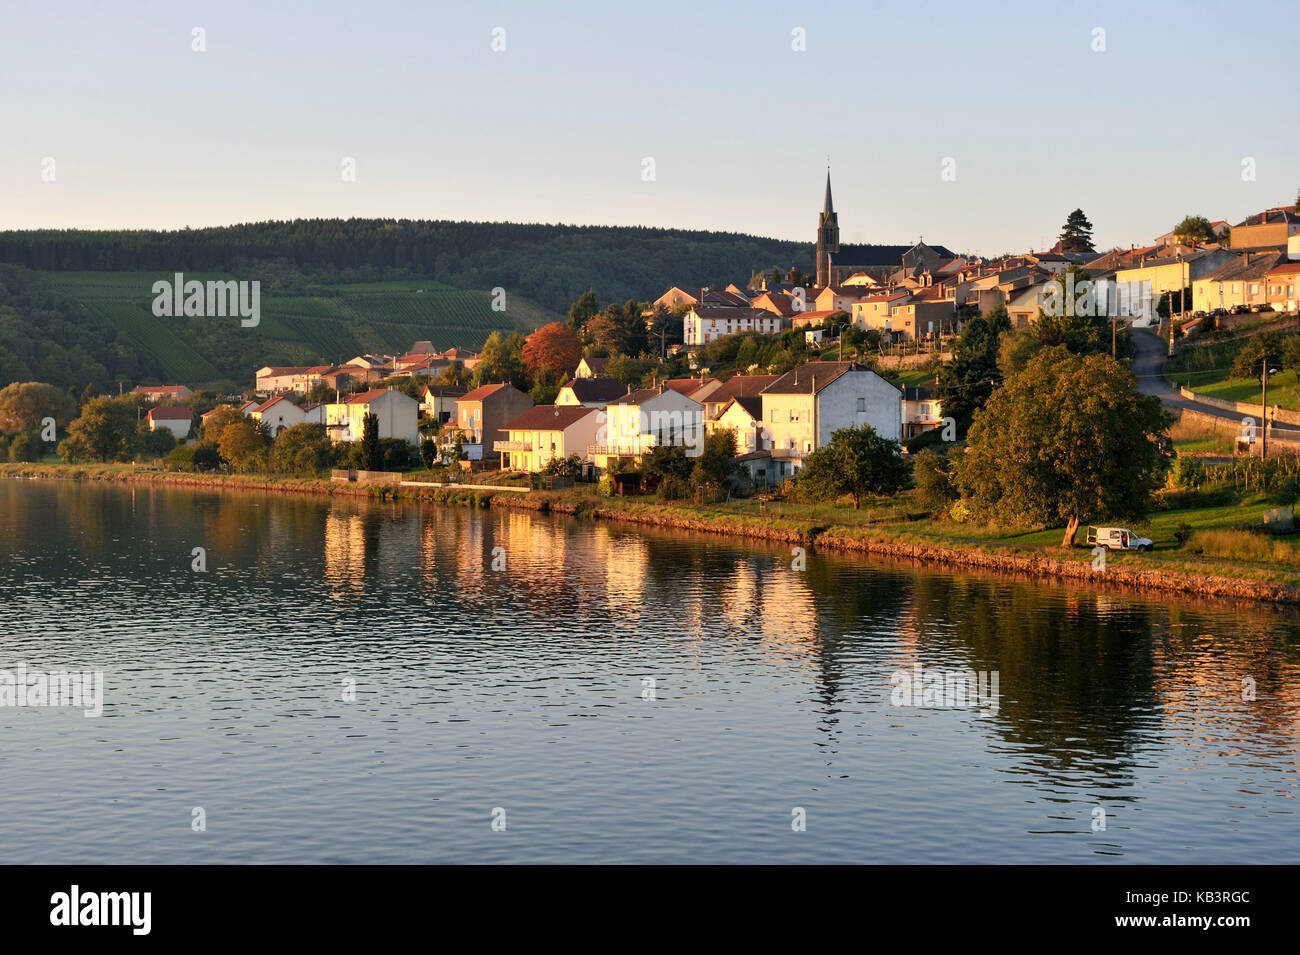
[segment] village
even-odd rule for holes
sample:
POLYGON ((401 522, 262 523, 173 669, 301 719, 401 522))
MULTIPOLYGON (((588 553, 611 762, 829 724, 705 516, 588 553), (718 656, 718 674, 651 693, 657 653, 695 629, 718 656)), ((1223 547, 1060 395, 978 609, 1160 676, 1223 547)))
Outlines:
POLYGON ((1100 252, 1071 247, 1069 227, 1082 212, 1073 213, 1061 240, 1051 250, 1004 256, 990 261, 955 254, 941 245, 841 247, 829 173, 817 229, 815 275, 777 268, 719 288, 674 286, 639 310, 653 347, 653 326, 672 323, 674 342, 655 360, 612 378, 609 365, 623 357, 594 331, 601 315, 587 328, 548 326, 528 338, 552 337, 540 377, 553 384, 546 402, 508 380, 484 380, 481 352, 459 347, 439 351, 428 341, 415 342, 405 355, 358 355, 339 365, 258 367, 250 394, 194 414, 193 390, 183 385, 137 387, 154 405, 146 415, 149 429, 167 429, 179 442, 194 444, 212 417, 237 412, 258 424, 269 441, 300 424, 320 425, 331 442, 361 442, 369 420, 379 439, 405 442, 426 466, 440 464, 470 472, 564 472, 586 480, 634 469, 653 448, 677 446, 698 457, 708 436, 723 431, 732 435, 733 480, 752 488, 774 487, 791 478, 838 431, 869 426, 881 438, 904 446, 932 430, 948 443, 957 439, 956 422, 936 388, 937 368, 952 358, 952 346, 971 319, 998 316, 1012 331, 1032 329, 1042 316, 1087 315, 1109 322, 1112 355, 1118 329, 1147 329, 1170 343, 1268 318, 1294 318, 1300 292, 1300 218, 1291 207, 1272 207, 1238 222, 1200 220, 1199 229, 1168 232, 1141 246, 1100 252), (707 356, 733 335, 735 340, 793 342, 793 367, 755 362, 717 372, 707 356))

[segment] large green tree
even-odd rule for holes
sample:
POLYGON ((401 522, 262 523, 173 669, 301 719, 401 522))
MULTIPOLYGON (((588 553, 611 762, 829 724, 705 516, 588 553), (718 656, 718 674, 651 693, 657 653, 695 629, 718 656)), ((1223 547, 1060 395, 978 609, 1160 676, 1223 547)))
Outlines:
POLYGON ((0 389, 0 432, 25 431, 39 431, 45 418, 50 417, 55 420, 57 427, 64 428, 77 416, 77 405, 67 393, 51 385, 39 382, 13 382, 0 389))
POLYGON ((1174 238, 1179 242, 1185 244, 1202 244, 1215 241, 1215 235, 1212 225, 1206 217, 1198 215, 1188 215, 1175 226, 1173 230, 1174 238))
POLYGON ((82 408, 80 416, 69 424, 67 437, 58 446, 59 455, 66 461, 83 462, 131 461, 136 451, 139 425, 135 401, 101 397, 92 399, 82 408))
POLYGON ((474 386, 503 382, 525 391, 530 387, 523 359, 525 339, 521 333, 516 332, 505 335, 495 330, 487 338, 474 371, 474 386))
POLYGON ((901 456, 899 442, 883 438, 870 425, 833 430, 830 443, 814 452, 806 459, 798 480, 799 493, 815 501, 832 501, 844 495, 852 495, 855 509, 859 508, 863 498, 870 495, 893 493, 905 486, 908 480, 908 466, 901 456))
POLYGON ((998 306, 986 316, 977 316, 966 321, 955 346, 953 360, 941 369, 936 392, 941 401, 944 415, 955 419, 959 433, 964 433, 969 426, 975 411, 984 405, 996 384, 1001 380, 998 364, 999 337, 1010 328, 1010 322, 1004 307, 998 306))
POLYGON ((955 460, 955 482, 976 515, 1014 525, 1067 526, 1061 546, 1070 547, 1082 519, 1137 520, 1146 512, 1171 454, 1167 430, 1173 420, 1156 397, 1141 394, 1130 368, 1106 355, 1077 356, 1058 345, 1034 355, 1023 372, 1007 380, 976 415, 968 435, 968 450, 955 460))
POLYGON ((1093 252, 1092 232, 1093 226, 1081 209, 1077 209, 1068 214, 1059 238, 1062 252, 1093 252))

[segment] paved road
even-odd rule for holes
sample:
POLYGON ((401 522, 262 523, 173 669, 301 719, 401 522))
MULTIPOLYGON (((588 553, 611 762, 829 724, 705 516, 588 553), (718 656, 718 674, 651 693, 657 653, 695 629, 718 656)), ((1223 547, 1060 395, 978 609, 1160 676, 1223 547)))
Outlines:
MULTIPOLYGON (((1243 414, 1183 398, 1175 387, 1165 378, 1163 371, 1168 352, 1167 340, 1159 338, 1152 330, 1134 327, 1131 331, 1134 348, 1133 370, 1138 379, 1140 392, 1158 396, 1167 407, 1188 409, 1240 425, 1243 414)), ((1269 435, 1290 441, 1300 441, 1300 426, 1274 421, 1269 428, 1269 435)))

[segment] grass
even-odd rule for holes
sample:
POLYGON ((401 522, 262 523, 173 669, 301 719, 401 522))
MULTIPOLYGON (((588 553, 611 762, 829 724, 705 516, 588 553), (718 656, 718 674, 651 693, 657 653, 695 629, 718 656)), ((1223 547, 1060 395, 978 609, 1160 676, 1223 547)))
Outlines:
MULTIPOLYGON (((174 321, 152 315, 152 284, 160 278, 173 279, 171 272, 44 272, 51 285, 106 319, 138 347, 162 363, 166 379, 197 387, 218 381, 239 370, 250 381, 257 365, 286 363, 311 364, 345 360, 363 352, 405 353, 415 341, 429 340, 440 350, 454 345, 479 348, 493 330, 529 332, 559 317, 519 295, 507 294, 505 311, 495 311, 490 291, 458 289, 427 279, 335 285, 311 285, 305 294, 273 294, 264 289, 261 298, 261 323, 245 333, 255 337, 257 358, 249 368, 232 369, 211 353, 211 343, 192 341, 176 332, 174 321)), ((186 280, 206 281, 240 276, 186 272, 186 280)))

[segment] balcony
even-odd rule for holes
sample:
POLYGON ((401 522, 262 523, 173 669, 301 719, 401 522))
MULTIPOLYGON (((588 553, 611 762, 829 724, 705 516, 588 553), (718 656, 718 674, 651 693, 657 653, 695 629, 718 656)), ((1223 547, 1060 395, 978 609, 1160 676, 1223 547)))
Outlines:
POLYGON ((532 446, 531 442, 525 441, 494 441, 492 449, 496 452, 528 452, 532 451, 532 446))

